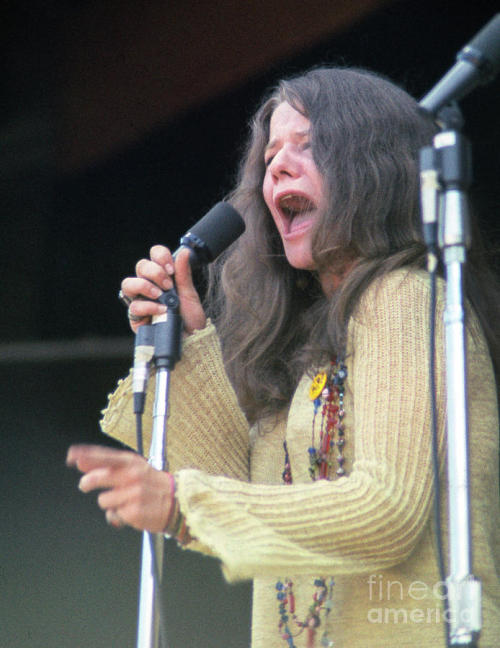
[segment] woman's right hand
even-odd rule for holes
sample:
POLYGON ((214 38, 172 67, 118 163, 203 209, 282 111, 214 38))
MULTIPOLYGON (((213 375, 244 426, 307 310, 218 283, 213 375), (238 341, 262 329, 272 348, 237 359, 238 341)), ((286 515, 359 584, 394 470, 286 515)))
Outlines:
POLYGON ((180 301, 180 312, 184 325, 184 329, 189 335, 196 329, 203 329, 206 323, 206 317, 197 291, 193 283, 189 259, 189 249, 182 249, 176 256, 175 262, 170 250, 164 246, 156 245, 150 249, 150 259, 140 259, 136 265, 136 277, 126 277, 121 284, 122 294, 131 301, 129 308, 129 320, 132 329, 135 333, 141 325, 150 322, 152 317, 166 313, 166 307, 156 301, 162 292, 169 290, 174 286, 174 275, 176 288, 180 301), (142 318, 136 321, 130 319, 131 315, 137 318, 142 318))

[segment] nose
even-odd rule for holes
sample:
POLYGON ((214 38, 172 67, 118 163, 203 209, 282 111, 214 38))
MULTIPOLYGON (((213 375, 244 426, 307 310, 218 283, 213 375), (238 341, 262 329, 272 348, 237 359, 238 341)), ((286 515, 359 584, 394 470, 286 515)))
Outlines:
POLYGON ((299 164, 292 152, 287 146, 283 146, 274 155, 269 165, 269 170, 274 180, 278 180, 282 176, 296 177, 299 173, 299 164))

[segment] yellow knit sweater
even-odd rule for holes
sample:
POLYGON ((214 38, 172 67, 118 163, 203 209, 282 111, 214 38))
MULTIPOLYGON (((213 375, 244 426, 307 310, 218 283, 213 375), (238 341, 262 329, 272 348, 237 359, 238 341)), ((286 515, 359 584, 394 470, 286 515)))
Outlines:
MULTIPOLYGON (((287 411, 250 429, 224 371, 218 339, 212 324, 185 340, 183 358, 173 373, 168 430, 169 469, 176 472, 178 498, 192 534, 198 541, 191 547, 220 557, 227 579, 254 579, 252 648, 287 648, 278 631, 279 617, 275 586, 277 579, 293 579, 298 619, 305 619, 314 591, 314 578, 334 576, 333 608, 316 633, 316 647, 326 627, 337 648, 393 648, 443 645, 442 609, 431 511, 433 494, 428 368, 428 316, 429 290, 425 273, 400 269, 370 285, 349 325, 345 411, 347 476, 331 481, 311 481, 308 470, 313 408, 308 396, 310 377, 301 380, 287 411), (282 485, 285 438, 289 448, 293 485, 282 485)), ((477 322, 472 316, 468 325, 469 398, 472 525, 474 556, 473 573, 481 580, 483 621, 480 648, 500 646, 500 528, 498 468, 498 420, 495 384, 489 353, 477 322)), ((102 424, 104 432, 133 447, 135 443, 129 378, 125 379, 111 397, 102 424)), ((445 401, 442 296, 438 298, 437 361, 437 396, 441 463, 445 456, 445 401)), ((447 542, 446 473, 443 469, 443 536, 447 542)), ((148 396, 145 429, 150 429, 152 395, 148 396)), ((296 648, 306 647, 306 631, 294 639, 296 648)))

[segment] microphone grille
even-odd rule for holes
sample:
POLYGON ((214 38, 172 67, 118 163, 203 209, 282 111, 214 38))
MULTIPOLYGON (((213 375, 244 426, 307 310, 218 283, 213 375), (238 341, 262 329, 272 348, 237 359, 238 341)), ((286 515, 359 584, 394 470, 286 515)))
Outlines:
POLYGON ((202 240, 208 253, 208 257, 207 261, 212 261, 236 240, 245 231, 245 225, 243 220, 239 213, 227 202, 219 202, 211 208, 209 212, 189 230, 186 236, 193 235, 202 240))

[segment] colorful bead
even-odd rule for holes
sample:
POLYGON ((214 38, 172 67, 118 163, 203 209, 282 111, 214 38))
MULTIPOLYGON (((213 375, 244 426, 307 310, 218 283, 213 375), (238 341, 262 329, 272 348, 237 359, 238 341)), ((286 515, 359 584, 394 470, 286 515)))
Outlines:
MULTIPOLYGON (((344 383, 347 377, 347 367, 341 362, 332 362, 329 373, 323 372, 317 374, 313 380, 309 390, 309 397, 313 402, 313 413, 311 445, 308 449, 309 461, 309 472, 313 481, 320 479, 329 479, 335 461, 337 466, 334 474, 337 478, 346 475, 343 451, 345 446, 345 429, 342 421, 345 417, 344 402, 344 383), (320 430, 316 431, 316 417, 321 412, 320 430), (315 441, 316 432, 318 433, 318 447, 315 441)), ((289 648, 295 648, 294 638, 306 630, 307 648, 314 648, 316 632, 323 622, 326 627, 326 620, 333 606, 332 593, 335 579, 330 578, 327 585, 325 579, 317 578, 314 582, 315 591, 313 595, 313 600, 306 618, 301 622, 297 617, 295 611, 295 598, 292 581, 276 582, 277 597, 280 619, 278 625, 281 637, 287 644, 289 648), (289 625, 293 621, 298 631, 293 635, 289 625)), ((285 455, 285 465, 283 473, 284 484, 292 484, 291 468, 286 441, 284 445, 285 455)), ((334 644, 325 629, 321 638, 321 646, 333 648, 334 644)))
POLYGON ((309 392, 310 398, 314 398, 314 410, 312 426, 312 444, 308 450, 310 461, 309 470, 312 480, 328 478, 333 461, 330 455, 336 445, 338 451, 337 462, 340 469, 344 461, 343 457, 339 462, 338 456, 342 453, 345 442, 339 443, 344 435, 344 427, 342 421, 345 415, 343 399, 344 395, 344 381, 347 376, 345 364, 332 362, 329 374, 324 372, 318 373, 313 380, 309 392), (321 409, 321 420, 319 432, 318 448, 315 443, 316 429, 316 416, 321 409), (335 431, 337 439, 334 438, 335 431))
POLYGON ((309 392, 309 398, 314 401, 316 399, 320 396, 327 381, 328 376, 325 372, 321 372, 316 375, 312 382, 309 392))
POLYGON ((291 466, 289 458, 288 450, 286 441, 284 441, 283 445, 285 453, 285 463, 284 470, 282 474, 282 479, 285 484, 291 484, 292 482, 291 466))

